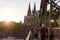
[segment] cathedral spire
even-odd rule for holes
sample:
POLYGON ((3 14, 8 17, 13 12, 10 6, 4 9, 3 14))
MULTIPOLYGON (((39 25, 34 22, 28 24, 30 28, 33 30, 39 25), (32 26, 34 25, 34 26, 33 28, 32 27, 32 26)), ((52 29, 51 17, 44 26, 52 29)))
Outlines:
POLYGON ((29 4, 28 12, 27 16, 31 16, 31 12, 30 1, 29 4))
POLYGON ((36 4, 34 2, 34 11, 36 11, 36 4))
POLYGON ((33 15, 33 16, 36 15, 36 4, 34 3, 33 15))

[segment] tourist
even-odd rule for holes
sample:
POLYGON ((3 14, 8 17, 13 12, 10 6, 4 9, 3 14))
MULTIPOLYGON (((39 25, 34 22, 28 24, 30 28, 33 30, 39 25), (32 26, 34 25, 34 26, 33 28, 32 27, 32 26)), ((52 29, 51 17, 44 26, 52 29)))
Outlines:
POLYGON ((45 40, 45 39, 47 35, 46 35, 48 31, 48 30, 45 26, 43 23, 40 29, 40 34, 41 40, 45 40))
POLYGON ((33 40, 38 40, 39 36, 38 38, 38 30, 39 32, 38 28, 35 27, 34 30, 34 34, 33 32, 34 35, 33 40))
POLYGON ((49 29, 49 40, 53 40, 53 31, 52 27, 49 27, 48 31, 49 29))
POLYGON ((34 27, 32 25, 31 30, 31 37, 33 40, 34 34, 34 27))

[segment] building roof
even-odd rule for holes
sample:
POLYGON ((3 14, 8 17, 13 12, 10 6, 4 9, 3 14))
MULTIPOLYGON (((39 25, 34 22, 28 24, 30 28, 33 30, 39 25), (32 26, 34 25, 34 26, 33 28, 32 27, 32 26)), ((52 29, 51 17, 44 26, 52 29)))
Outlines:
POLYGON ((25 16, 25 19, 34 19, 36 17, 32 16, 25 16))

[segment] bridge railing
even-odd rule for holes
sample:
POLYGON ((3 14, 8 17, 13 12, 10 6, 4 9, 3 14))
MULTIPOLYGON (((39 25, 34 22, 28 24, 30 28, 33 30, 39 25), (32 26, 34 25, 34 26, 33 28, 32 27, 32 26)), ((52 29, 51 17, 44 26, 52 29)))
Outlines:
POLYGON ((26 38, 26 40, 29 40, 31 35, 31 30, 30 30, 26 38))

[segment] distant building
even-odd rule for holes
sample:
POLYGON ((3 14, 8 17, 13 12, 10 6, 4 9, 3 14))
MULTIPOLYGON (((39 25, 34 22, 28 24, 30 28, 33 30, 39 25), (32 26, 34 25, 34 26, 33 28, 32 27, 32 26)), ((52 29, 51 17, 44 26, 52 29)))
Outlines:
POLYGON ((31 26, 33 25, 37 26, 35 25, 39 25, 39 22, 38 24, 39 20, 39 13, 40 12, 36 11, 36 4, 34 4, 34 8, 32 12, 31 10, 30 3, 29 4, 29 8, 28 9, 27 16, 24 17, 24 23, 31 26))

